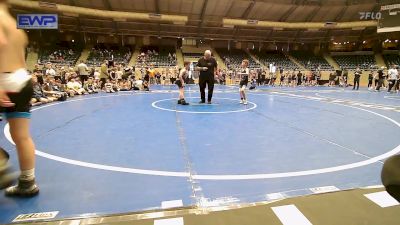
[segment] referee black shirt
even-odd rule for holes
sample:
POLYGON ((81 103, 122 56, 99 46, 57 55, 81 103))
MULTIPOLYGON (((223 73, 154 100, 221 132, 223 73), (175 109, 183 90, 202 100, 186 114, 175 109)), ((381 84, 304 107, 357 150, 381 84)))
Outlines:
POLYGON ((211 58, 207 60, 203 57, 201 58, 200 58, 198 62, 197 67, 206 67, 208 68, 207 71, 200 71, 200 76, 203 77, 214 77, 214 69, 217 68, 217 64, 216 60, 212 57, 211 58))

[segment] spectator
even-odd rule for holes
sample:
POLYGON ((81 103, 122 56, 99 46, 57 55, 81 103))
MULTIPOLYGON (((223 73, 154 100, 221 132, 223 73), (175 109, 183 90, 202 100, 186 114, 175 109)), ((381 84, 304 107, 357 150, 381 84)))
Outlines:
POLYGON ((67 84, 67 89, 75 95, 81 95, 86 94, 86 93, 85 89, 82 88, 82 84, 78 82, 73 78, 71 78, 69 82, 67 84))
POLYGON ((118 65, 115 72, 116 76, 116 80, 119 81, 121 81, 123 77, 124 71, 123 73, 121 65, 118 65))
POLYGON ((85 91, 89 93, 89 94, 98 93, 98 89, 96 84, 94 82, 92 77, 90 77, 89 76, 88 81, 85 82, 84 87, 85 91))
POLYGON ((85 82, 86 81, 87 81, 89 74, 89 69, 86 64, 85 64, 83 60, 81 60, 77 67, 80 78, 80 79, 84 84, 85 82))
POLYGON ((54 80, 59 80, 63 82, 64 81, 65 83, 65 74, 66 72, 65 67, 61 67, 60 70, 59 70, 54 78, 56 79, 54 80))
POLYGON ((395 65, 392 65, 392 67, 393 68, 389 69, 388 73, 388 77, 389 85, 388 92, 391 93, 392 88, 395 87, 396 83, 397 80, 399 75, 395 65))
POLYGON ((106 79, 106 82, 104 84, 105 92, 108 93, 114 93, 115 91, 113 89, 113 85, 110 81, 110 79, 106 79))
POLYGON ((335 77, 336 77, 334 73, 332 71, 329 76, 329 86, 335 86, 335 77))
POLYGON ((150 91, 149 88, 149 82, 145 80, 143 83, 143 90, 146 91, 150 91))
POLYGON ((379 69, 377 73, 378 75, 378 83, 376 87, 375 91, 380 91, 380 88, 383 86, 384 82, 384 78, 385 76, 384 71, 384 67, 381 67, 381 69, 379 69))
POLYGON ((113 80, 111 81, 112 85, 112 88, 114 91, 115 92, 121 91, 120 90, 119 84, 117 80, 113 80))
POLYGON ((143 84, 142 80, 140 79, 136 81, 133 81, 132 84, 132 90, 136 90, 134 91, 140 90, 143 84))
POLYGON ((94 78, 94 74, 96 70, 95 67, 92 67, 90 70, 89 77, 90 77, 94 78))
POLYGON ((95 69, 94 74, 94 79, 96 80, 100 80, 100 74, 98 69, 95 69))
POLYGON ((55 77, 56 76, 56 72, 53 68, 52 64, 50 62, 46 64, 46 69, 47 67, 45 74, 47 76, 55 77))
POLYGON ((111 67, 110 70, 109 75, 111 80, 116 80, 117 76, 116 71, 117 68, 115 67, 111 67))
POLYGON ((43 75, 43 69, 40 69, 40 68, 39 64, 35 64, 35 68, 34 68, 33 72, 36 76, 38 80, 38 82, 42 85, 44 84, 43 75))
POLYGON ((105 85, 107 79, 109 79, 109 75, 107 67, 108 67, 108 61, 106 60, 104 60, 103 64, 101 66, 100 77, 101 85, 101 89, 103 89, 105 85))
POLYGON ((60 89, 56 84, 55 80, 56 79, 48 77, 45 83, 45 84, 42 89, 44 94, 49 98, 53 100, 65 101, 67 97, 67 93, 60 91, 60 89))
POLYGON ((372 88, 373 78, 373 71, 371 70, 368 76, 368 87, 369 89, 372 88))
POLYGON ((135 70, 129 67, 124 67, 124 69, 122 79, 125 80, 129 79, 133 74, 134 71, 135 70))
POLYGON ((131 90, 132 87, 130 86, 132 86, 129 80, 121 80, 119 83, 120 91, 127 91, 131 90))
POLYGON ((343 76, 342 74, 343 78, 344 87, 347 87, 348 85, 348 73, 347 69, 344 69, 343 72, 343 76))
POLYGON ((42 90, 40 83, 39 84, 36 76, 32 76, 33 91, 33 95, 31 100, 31 104, 34 105, 44 103, 48 103, 52 101, 46 97, 42 90))

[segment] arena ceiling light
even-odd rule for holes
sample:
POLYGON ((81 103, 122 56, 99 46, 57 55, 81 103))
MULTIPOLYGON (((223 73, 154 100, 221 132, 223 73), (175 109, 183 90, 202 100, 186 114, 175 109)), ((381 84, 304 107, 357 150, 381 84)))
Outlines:
POLYGON ((125 22, 128 20, 124 18, 113 18, 113 21, 118 22, 125 22))
POLYGON ((234 25, 228 24, 223 24, 223 27, 226 28, 234 28, 234 25))
POLYGON ((277 29, 279 28, 284 29, 349 29, 358 28, 373 27, 377 27, 377 21, 373 20, 360 21, 346 22, 288 22, 266 21, 257 21, 257 24, 252 20, 249 24, 249 20, 227 18, 223 18, 223 27, 228 27, 228 26, 232 27, 236 26, 247 27, 261 27, 277 29))
POLYGON ((79 17, 79 14, 75 13, 63 13, 63 15, 70 17, 79 17))
POLYGON ((184 25, 187 23, 184 21, 173 21, 173 24, 176 25, 184 25))
POLYGON ((43 8, 53 8, 53 9, 57 8, 57 4, 56 3, 52 3, 48 2, 39 1, 39 6, 43 8))

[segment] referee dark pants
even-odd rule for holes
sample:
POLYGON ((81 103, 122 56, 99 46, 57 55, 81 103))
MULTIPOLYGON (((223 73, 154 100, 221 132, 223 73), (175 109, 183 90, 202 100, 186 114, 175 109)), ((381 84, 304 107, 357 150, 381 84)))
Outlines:
POLYGON ((353 90, 356 88, 357 91, 359 88, 360 77, 355 77, 354 79, 353 86, 353 90), (357 84, 357 89, 356 87, 357 84))
POLYGON ((258 77, 257 82, 258 86, 262 85, 262 78, 260 77, 258 77))
POLYGON ((106 78, 100 78, 101 88, 100 86, 101 90, 103 90, 104 87, 106 82, 106 78))
POLYGON ((212 76, 200 76, 199 79, 199 84, 201 96, 201 101, 204 102, 205 102, 205 92, 206 84, 208 87, 208 102, 211 102, 213 93, 214 85, 214 77, 212 76))
POLYGON ((390 79, 389 81, 388 79, 389 85, 388 92, 391 92, 391 90, 396 84, 396 80, 394 79, 390 79))
POLYGON ((380 91, 381 86, 382 87, 384 80, 382 79, 378 79, 378 84, 376 88, 377 91, 380 91))
POLYGON ((88 75, 80 75, 80 79, 82 83, 82 87, 84 85, 84 81, 85 83, 88 79, 88 75))

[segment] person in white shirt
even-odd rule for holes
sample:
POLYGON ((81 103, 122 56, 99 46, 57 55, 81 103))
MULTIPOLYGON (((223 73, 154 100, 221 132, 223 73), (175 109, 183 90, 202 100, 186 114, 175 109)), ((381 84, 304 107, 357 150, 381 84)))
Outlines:
POLYGON ((76 94, 81 95, 86 93, 85 89, 82 88, 82 84, 76 81, 74 80, 76 79, 71 79, 67 84, 67 89, 74 92, 74 94, 76 94))
POLYGON ((391 69, 389 69, 388 74, 389 87, 388 92, 390 93, 392 88, 395 86, 397 80, 399 75, 395 65, 394 66, 393 64, 391 69))
POLYGON ((119 66, 117 69, 116 73, 115 71, 116 77, 116 78, 119 82, 120 81, 122 80, 123 72, 121 67, 119 66))
POLYGON ((52 68, 52 64, 51 63, 47 63, 46 67, 47 67, 45 74, 46 76, 55 77, 56 75, 56 71, 52 68))
POLYGON ((132 84, 132 89, 135 90, 140 90, 142 88, 143 82, 139 77, 139 80, 133 81, 132 84))
POLYGON ((100 80, 100 73, 97 68, 94 73, 94 79, 96 80, 100 80))
POLYGON ((270 85, 273 86, 275 85, 276 77, 276 68, 275 64, 270 64, 269 68, 271 80, 270 81, 270 85))

